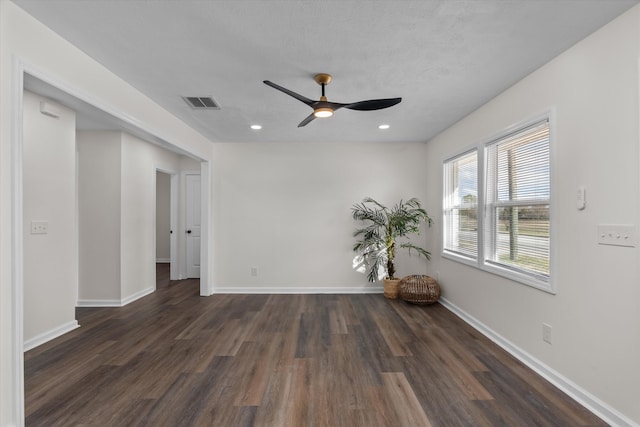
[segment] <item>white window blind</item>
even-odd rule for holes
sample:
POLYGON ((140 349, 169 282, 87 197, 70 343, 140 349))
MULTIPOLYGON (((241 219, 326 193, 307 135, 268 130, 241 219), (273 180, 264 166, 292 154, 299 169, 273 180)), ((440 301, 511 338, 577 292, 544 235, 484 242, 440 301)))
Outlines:
POLYGON ((477 151, 475 150, 449 160, 444 163, 444 181, 445 185, 444 192, 444 249, 453 253, 476 259, 478 254, 478 219, 477 164, 478 160, 477 151))
POLYGON ((485 150, 486 163, 485 230, 485 248, 484 255, 485 263, 518 272, 548 282, 550 271, 550 170, 549 123, 546 119, 516 131, 486 145, 485 150))

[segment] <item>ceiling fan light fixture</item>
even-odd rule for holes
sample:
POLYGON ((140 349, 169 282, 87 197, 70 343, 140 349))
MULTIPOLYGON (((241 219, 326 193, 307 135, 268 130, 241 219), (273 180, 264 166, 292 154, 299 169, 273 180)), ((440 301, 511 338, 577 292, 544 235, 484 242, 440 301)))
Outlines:
POLYGON ((395 105, 401 102, 402 98, 376 99, 362 101, 344 104, 346 103, 329 102, 325 94, 325 86, 331 81, 332 76, 328 74, 318 74, 313 78, 321 87, 321 96, 319 100, 315 101, 269 81, 263 79, 263 83, 292 97, 312 108, 313 112, 298 124, 298 128, 305 126, 316 118, 327 118, 332 116, 337 109, 344 108, 359 111, 368 111, 385 109, 395 105))
POLYGON ((313 115, 317 118, 327 118, 332 116, 333 114, 333 109, 332 109, 328 107, 320 107, 315 109, 313 115))

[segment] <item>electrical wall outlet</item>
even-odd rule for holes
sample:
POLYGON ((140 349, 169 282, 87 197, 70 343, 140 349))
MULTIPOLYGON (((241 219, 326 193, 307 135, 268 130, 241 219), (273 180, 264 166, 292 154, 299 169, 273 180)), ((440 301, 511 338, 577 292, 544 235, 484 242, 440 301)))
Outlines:
POLYGON ((258 275, 258 268, 254 266, 255 267, 251 267, 250 272, 251 272, 251 276, 253 277, 257 277, 258 275))
POLYGON ((550 325, 543 323, 542 326, 542 337, 543 341, 548 343, 549 344, 553 343, 552 342, 551 337, 552 328, 550 325))
POLYGON ((48 232, 48 222, 46 221, 31 221, 31 234, 47 234, 48 232))

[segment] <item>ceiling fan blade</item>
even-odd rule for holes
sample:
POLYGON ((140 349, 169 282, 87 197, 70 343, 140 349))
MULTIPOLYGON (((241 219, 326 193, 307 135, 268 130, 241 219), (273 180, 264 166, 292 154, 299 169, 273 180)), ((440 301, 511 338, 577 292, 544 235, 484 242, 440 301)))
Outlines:
POLYGON ((313 120, 315 119, 315 117, 314 113, 313 113, 308 116, 301 122, 299 123, 298 127, 302 127, 305 126, 313 120))
POLYGON ((271 87, 287 94, 295 98, 309 106, 311 106, 315 101, 294 92, 267 80, 265 80, 262 82, 271 87))
POLYGON ((391 98, 387 99, 382 99, 370 100, 362 101, 344 105, 342 107, 353 110, 365 111, 376 110, 387 108, 395 105, 401 102, 402 98, 391 98))
POLYGON ((334 112, 339 109, 342 108, 347 107, 345 106, 350 105, 352 104, 348 104, 333 102, 324 102, 324 105, 322 106, 326 106, 332 109, 334 112))

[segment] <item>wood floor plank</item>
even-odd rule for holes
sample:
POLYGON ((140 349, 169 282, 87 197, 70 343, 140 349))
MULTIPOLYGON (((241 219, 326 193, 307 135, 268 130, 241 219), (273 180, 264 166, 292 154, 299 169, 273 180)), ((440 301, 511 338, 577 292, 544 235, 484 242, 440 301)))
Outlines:
POLYGON ((448 370, 443 367, 433 352, 420 352, 418 345, 414 352, 414 358, 404 358, 404 372, 414 392, 421 403, 424 410, 433 425, 477 425, 477 421, 471 412, 473 404, 453 380, 448 370))
POLYGON ((396 411, 393 407, 393 403, 388 397, 384 385, 380 386, 368 387, 366 391, 368 398, 367 400, 371 406, 375 407, 377 411, 371 411, 366 408, 355 411, 354 416, 354 425, 365 427, 368 426, 393 426, 400 425, 397 419, 396 411))
POLYGON ((395 411, 399 425, 432 427, 432 425, 422 408, 409 383, 403 373, 382 373, 385 386, 385 394, 390 401, 395 411))
MULTIPOLYGON (((542 426, 571 425, 581 426, 589 425, 598 419, 594 416, 586 419, 580 416, 583 412, 578 408, 574 411, 563 411, 557 405, 558 399, 553 398, 562 394, 556 389, 552 389, 545 393, 538 393, 529 384, 535 377, 528 380, 513 374, 509 368, 504 373, 505 365, 499 360, 487 354, 482 361, 492 369, 483 376, 486 388, 495 396, 511 396, 511 407, 522 416, 527 416, 532 419, 537 419, 537 424, 542 426)), ((564 403, 564 399, 558 400, 564 403)))
POLYGON ((141 353, 127 365, 124 366, 131 369, 132 372, 136 374, 130 381, 130 392, 132 396, 148 399, 159 399, 179 375, 194 373, 195 369, 190 369, 187 363, 191 361, 190 356, 196 353, 182 343, 178 342, 173 342, 156 349, 141 353))
POLYGON ((170 281, 166 265, 159 265, 157 291, 121 308, 79 308, 76 315, 82 327, 25 353, 25 409, 27 426, 325 426, 329 427, 428 426, 602 426, 606 424, 440 305, 422 307, 385 299, 380 295, 217 295, 200 297, 198 280, 170 281))
POLYGON ((336 306, 336 308, 330 312, 330 329, 332 334, 348 334, 347 323, 345 317, 339 310, 336 306))
POLYGON ((337 300, 336 309, 344 319, 348 331, 348 326, 353 325, 359 325, 359 319, 355 312, 353 304, 353 299, 345 298, 341 298, 337 300))
MULTIPOLYGON (((470 352, 464 345, 469 345, 477 335, 471 334, 469 341, 465 335, 456 334, 456 337, 451 336, 443 327, 448 324, 439 319, 455 318, 455 316, 439 304, 433 305, 423 310, 415 310, 413 305, 401 302, 393 305, 393 307, 418 339, 425 342, 432 342, 438 346, 447 348, 453 354, 472 371, 481 371, 487 369, 478 360, 474 353, 470 352)), ((474 331, 468 324, 461 325, 457 322, 459 328, 466 330, 474 331)))
MULTIPOLYGON (((464 361, 458 358, 459 353, 454 353, 451 348, 442 345, 430 346, 425 342, 416 342, 415 346, 420 347, 423 352, 432 354, 435 359, 439 362, 441 369, 445 370, 452 380, 456 382, 459 390, 462 391, 469 400, 490 400, 494 398, 482 385, 477 379, 475 375, 474 366, 465 364, 464 361)), ((483 365, 483 371, 487 371, 483 365)))
POLYGON ((256 417, 256 424, 263 426, 299 426, 310 425, 310 420, 306 410, 307 406, 305 400, 297 398, 308 395, 304 390, 304 371, 306 367, 306 361, 302 359, 298 359, 295 364, 286 369, 278 370, 270 376, 268 387, 256 417))
POLYGON ((560 409, 563 414, 571 418, 568 422, 572 425, 579 426, 584 426, 599 425, 600 420, 593 414, 584 408, 580 407, 576 408, 574 400, 564 393, 552 386, 547 380, 540 376, 531 376, 531 370, 522 363, 514 360, 503 350, 492 345, 490 354, 498 360, 504 365, 509 367, 510 372, 521 381, 526 383, 528 388, 533 390, 540 395, 549 399, 554 405, 560 409))
POLYGON ((412 337, 407 332, 402 330, 402 325, 397 321, 391 321, 388 313, 373 312, 372 316, 393 356, 411 356, 412 354, 408 345, 412 337))
POLYGON ((68 425, 81 424, 95 403, 104 400, 103 390, 118 369, 116 366, 102 366, 88 373, 79 381, 66 383, 60 380, 60 386, 53 398, 47 397, 43 405, 25 405, 39 408, 35 411, 26 413, 25 425, 68 425), (76 390, 82 390, 82 393, 77 393, 76 390))
MULTIPOLYGON (((273 373, 277 371, 276 366, 279 353, 283 349, 283 344, 281 334, 271 333, 268 339, 258 345, 254 343, 255 351, 250 351, 251 360, 242 364, 249 367, 245 377, 248 380, 246 386, 241 389, 245 392, 239 398, 237 404, 241 406, 259 406, 264 400, 265 391, 269 385, 269 381, 273 373)), ((246 346, 243 350, 247 350, 246 346)))

